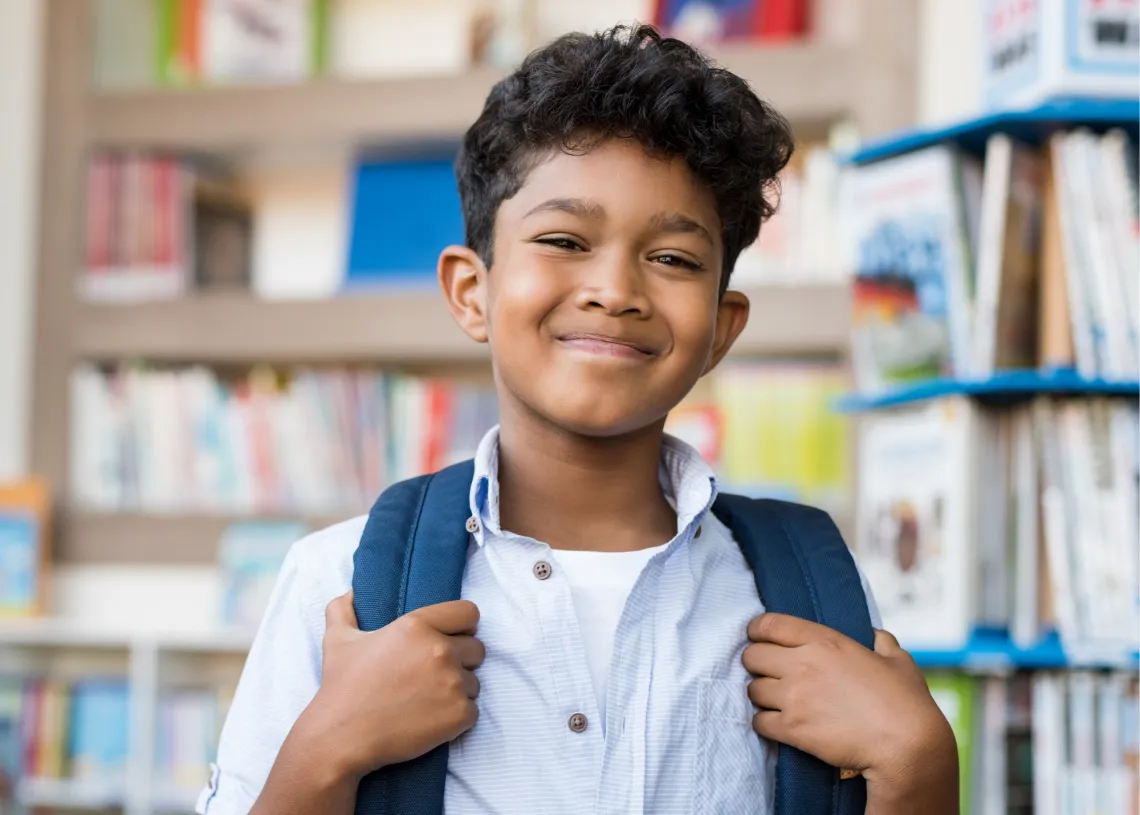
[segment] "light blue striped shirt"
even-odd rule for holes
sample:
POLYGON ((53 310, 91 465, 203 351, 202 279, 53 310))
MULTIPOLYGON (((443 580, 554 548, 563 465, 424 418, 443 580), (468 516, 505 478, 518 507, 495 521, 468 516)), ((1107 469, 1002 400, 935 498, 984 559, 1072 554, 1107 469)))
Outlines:
MULTIPOLYGON (((635 815, 772 813, 775 751, 750 728, 754 710, 745 693, 750 678, 741 663, 748 621, 763 611, 751 572, 729 531, 709 511, 717 492, 715 474, 690 446, 666 436, 660 467, 660 483, 677 514, 677 535, 648 562, 629 595, 616 630, 606 693, 606 721, 603 729, 569 584, 548 545, 501 530, 498 509, 498 429, 490 431, 479 447, 471 493, 471 514, 482 521, 471 539, 461 595, 481 608, 479 635, 486 646, 486 660, 477 672, 481 682, 479 723, 451 745, 444 805, 448 815, 635 815), (536 579, 534 567, 539 560, 554 564, 548 579, 536 579)), ((198 803, 198 813, 233 815, 249 811, 264 783, 287 732, 319 688, 325 605, 351 587, 353 554, 367 519, 360 517, 309 536, 291 549, 247 662, 222 734, 216 768, 198 803)), ((882 624, 868 592, 873 624, 882 624)))

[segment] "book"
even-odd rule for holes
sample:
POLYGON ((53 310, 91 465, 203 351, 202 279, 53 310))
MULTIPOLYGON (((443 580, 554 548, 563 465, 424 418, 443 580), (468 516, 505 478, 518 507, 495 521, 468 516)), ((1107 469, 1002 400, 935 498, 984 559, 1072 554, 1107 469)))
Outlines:
POLYGON ((138 365, 105 370, 81 364, 72 373, 73 402, 70 489, 78 505, 103 511, 190 512, 321 515, 364 512, 387 485, 472 457, 481 438, 498 420, 494 389, 481 382, 396 376, 365 369, 331 370, 255 368, 244 376, 226 377, 200 366, 153 369, 138 365))
POLYGON ((441 158, 362 160, 357 164, 352 195, 352 210, 345 287, 355 289, 384 285, 436 285, 436 269, 440 248, 452 244, 464 244, 465 232, 451 156, 441 158))
POLYGON ((972 799, 976 764, 975 757, 979 719, 978 706, 978 681, 973 677, 951 672, 929 672, 926 676, 927 685, 934 700, 950 725, 957 743, 959 760, 960 799, 964 811, 969 811, 969 803, 972 799))
POLYGON ((711 43, 734 39, 780 40, 804 35, 808 29, 808 4, 805 0, 702 0, 657 0, 655 5, 654 24, 672 36, 696 43, 711 43))
POLYGON ((885 628, 896 635, 905 648, 954 649, 964 645, 976 613, 977 597, 974 459, 979 419, 974 405, 964 399, 954 398, 866 417, 860 425, 859 489, 855 551, 882 613, 885 628))
POLYGON ((841 247, 854 277, 854 302, 852 359, 859 391, 876 392, 893 384, 941 375, 966 375, 970 374, 972 270, 962 191, 961 160, 954 147, 939 145, 891 159, 845 170, 840 184, 839 199, 841 247))
POLYGON ((0 618, 7 616, 29 616, 44 612, 47 606, 50 527, 50 499, 47 484, 41 480, 32 479, 11 484, 0 484, 0 618))
POLYGON ((973 355, 974 375, 985 378, 997 370, 1036 367, 1038 293, 1038 249, 1040 241, 1042 162, 1036 151, 1000 133, 991 136, 987 143, 977 273, 973 355))
POLYGON ((125 681, 99 678, 80 681, 71 687, 68 732, 68 756, 71 777, 106 780, 110 778, 125 779, 128 749, 129 691, 125 681))
POLYGON ((323 72, 327 62, 329 5, 327 0, 156 0, 157 79, 166 84, 290 82, 302 80, 323 72))
POLYGON ((832 411, 832 403, 847 386, 847 375, 835 365, 823 363, 731 362, 720 365, 668 416, 666 431, 695 447, 718 474, 721 490, 758 497, 772 497, 812 504, 833 512, 847 510, 850 498, 850 430, 848 420, 832 411))
POLYGON ((229 525, 218 543, 218 563, 222 578, 222 600, 219 616, 220 624, 255 631, 265 611, 279 571, 291 545, 304 537, 308 530, 303 524, 287 522, 247 521, 229 525))

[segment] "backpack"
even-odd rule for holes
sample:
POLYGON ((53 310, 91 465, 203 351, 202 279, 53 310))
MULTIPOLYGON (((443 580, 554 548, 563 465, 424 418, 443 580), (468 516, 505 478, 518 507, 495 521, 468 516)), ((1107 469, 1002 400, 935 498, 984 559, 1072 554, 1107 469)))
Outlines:
MULTIPOLYGON (((469 494, 475 471, 472 460, 388 487, 373 506, 354 557, 353 593, 356 614, 360 630, 375 630, 420 607, 459 599, 469 542, 466 524, 470 513, 469 494)), ((819 510, 783 502, 720 494, 711 510, 731 531, 756 576, 758 592, 767 609, 823 623, 872 649, 874 637, 866 599, 852 556, 829 515, 819 510)), ((863 777, 841 780, 837 769, 801 751, 782 744, 779 749, 776 773, 775 806, 777 815, 859 815, 865 811, 866 789, 863 777)), ((443 744, 421 757, 370 773, 359 784, 355 811, 357 815, 442 815, 449 745, 443 744)))

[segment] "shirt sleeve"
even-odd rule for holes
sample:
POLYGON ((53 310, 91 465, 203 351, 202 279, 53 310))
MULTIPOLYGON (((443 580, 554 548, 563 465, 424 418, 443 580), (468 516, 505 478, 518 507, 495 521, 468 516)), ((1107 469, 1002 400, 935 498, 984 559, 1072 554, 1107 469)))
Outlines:
POLYGON ((314 696, 320 684, 324 607, 329 598, 316 597, 310 576, 297 564, 302 558, 303 541, 292 548, 284 562, 240 678, 231 707, 222 730, 216 764, 212 766, 210 780, 199 796, 195 811, 201 815, 247 815, 261 791, 287 733, 314 696))
POLYGON ((873 628, 878 629, 883 629, 883 620, 872 590, 870 585, 864 573, 857 565, 861 584, 866 597, 869 614, 873 628))

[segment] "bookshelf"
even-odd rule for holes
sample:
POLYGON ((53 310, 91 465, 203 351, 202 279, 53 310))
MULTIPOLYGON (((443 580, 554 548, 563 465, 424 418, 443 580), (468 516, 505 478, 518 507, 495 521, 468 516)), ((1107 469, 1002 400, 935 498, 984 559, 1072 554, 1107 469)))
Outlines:
MULTIPOLYGON (((75 296, 74 283, 82 253, 82 208, 86 155, 95 148, 138 147, 251 156, 299 148, 360 148, 457 141, 479 111, 486 93, 502 72, 478 68, 455 75, 369 80, 325 79, 289 86, 99 91, 87 85, 94 6, 85 0, 46 1, 40 227, 31 447, 32 468, 46 477, 59 494, 60 516, 53 550, 55 562, 204 563, 228 518, 84 513, 66 505, 69 440, 68 376, 77 363, 127 360, 215 365, 360 363, 445 368, 486 366, 486 349, 468 341, 451 321, 435 290, 353 295, 322 301, 266 302, 247 296, 195 296, 176 301, 110 305, 84 303, 75 296)), ((915 49, 918 9, 888 0, 858 0, 858 36, 846 43, 807 41, 765 46, 735 45, 714 53, 721 63, 752 81, 759 93, 787 115, 800 136, 815 136, 837 120, 851 120, 867 137, 891 132, 914 121, 916 88, 915 49)), ((850 289, 838 283, 771 287, 751 291, 753 316, 736 349, 737 356, 845 358, 850 314, 850 289)))

